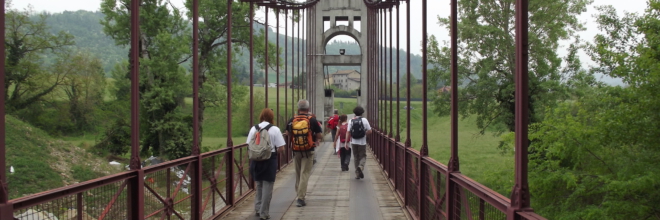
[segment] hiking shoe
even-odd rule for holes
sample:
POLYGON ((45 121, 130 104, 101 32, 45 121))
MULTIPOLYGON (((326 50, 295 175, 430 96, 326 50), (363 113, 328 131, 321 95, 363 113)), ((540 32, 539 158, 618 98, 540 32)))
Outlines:
POLYGON ((297 205, 295 206, 299 207, 306 206, 306 204, 304 200, 298 199, 297 201, 297 205))

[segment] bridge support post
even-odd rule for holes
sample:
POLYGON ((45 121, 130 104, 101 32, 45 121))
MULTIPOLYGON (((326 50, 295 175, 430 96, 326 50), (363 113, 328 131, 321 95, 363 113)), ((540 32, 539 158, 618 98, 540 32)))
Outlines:
POLYGON ((507 220, 517 220, 523 218, 516 212, 523 211, 531 211, 527 171, 528 173, 528 148, 529 144, 528 135, 528 92, 528 51, 528 4, 529 0, 516 0, 515 9, 516 34, 515 38, 516 48, 515 89, 515 184, 512 191, 511 198, 511 204, 507 210, 507 220))
MULTIPOLYGON (((5 127, 5 108, 4 104, 6 91, 2 88, 0 88, 0 103, 4 103, 0 107, 0 114, 3 120, 0 120, 0 171, 3 173, 0 173, 0 219, 13 219, 13 203, 8 202, 9 196, 9 190, 7 182, 6 169, 5 127)), ((0 0, 1 7, 0 12, 0 34, 4 43, 5 37, 5 0, 0 0)), ((5 44, 0 44, 0 81, 4 82, 5 78, 5 44)))

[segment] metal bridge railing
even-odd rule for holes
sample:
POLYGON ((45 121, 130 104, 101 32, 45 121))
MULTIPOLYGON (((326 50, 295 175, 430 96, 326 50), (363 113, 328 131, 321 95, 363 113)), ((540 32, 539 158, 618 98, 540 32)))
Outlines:
MULTIPOLYGON (((396 142, 380 131, 376 130, 370 138, 370 147, 381 167, 385 170, 385 174, 398 195, 403 201, 409 213, 417 219, 507 219, 507 210, 511 203, 510 199, 496 192, 460 173, 449 173, 446 166, 427 156, 420 156, 420 152, 413 148, 407 147, 401 142, 396 142), (449 203, 455 215, 449 217, 446 211, 449 203), (447 180, 457 186, 450 190, 447 186, 447 180), (453 201, 447 201, 447 193, 453 193, 453 201), (392 157, 388 152, 396 152, 392 157)), ((531 211, 515 212, 521 219, 546 219, 531 211)))
MULTIPOLYGON (((132 198, 129 187, 143 187, 145 192, 142 201, 144 212, 142 219, 192 219, 194 193, 195 180, 192 170, 198 159, 195 155, 146 167, 139 171, 129 171, 52 190, 8 201, 13 207, 14 217, 21 219, 38 219, 38 216, 51 215, 60 218, 70 219, 75 216, 79 219, 124 219, 130 213, 135 212, 141 198, 132 198), (135 184, 140 172, 144 172, 142 184, 135 184)), ((213 219, 224 214, 253 191, 248 170, 249 164, 247 157, 246 144, 234 146, 234 158, 230 158, 231 149, 227 148, 202 154, 202 188, 201 201, 202 219, 213 219), (233 178, 228 178, 227 173, 232 173, 227 169, 233 169, 233 178), (233 195, 234 201, 228 201, 228 193, 233 195), (233 162, 233 167, 227 164, 233 162)), ((287 150, 280 155, 279 170, 292 162, 291 157, 285 157, 291 154, 291 150, 287 150)))

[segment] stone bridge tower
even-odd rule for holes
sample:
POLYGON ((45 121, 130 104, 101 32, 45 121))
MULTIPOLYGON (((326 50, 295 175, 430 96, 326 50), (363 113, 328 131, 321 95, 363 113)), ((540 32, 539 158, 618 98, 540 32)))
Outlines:
MULTIPOLYGON (((368 60, 366 52, 367 38, 366 34, 362 34, 367 30, 367 8, 363 1, 359 0, 327 0, 318 2, 316 8, 316 33, 322 33, 324 34, 313 36, 319 44, 315 45, 317 51, 324 52, 328 42, 334 37, 340 35, 345 35, 353 38, 359 44, 360 50, 360 55, 333 55, 315 54, 312 56, 320 56, 316 59, 316 67, 311 74, 316 74, 315 83, 316 88, 324 88, 324 66, 359 66, 360 78, 360 91, 366 91, 367 85, 367 65, 364 61, 368 60), (348 26, 344 25, 337 25, 337 21, 348 21, 348 26), (324 23, 329 21, 330 25, 328 30, 324 30, 324 23), (361 27, 354 27, 357 23, 361 27)), ((318 119, 324 119, 328 117, 332 114, 333 105, 326 105, 325 91, 322 89, 318 89, 307 95, 316 96, 316 103, 312 103, 312 108, 318 119)), ((365 106, 367 98, 366 92, 361 92, 358 96, 357 103, 366 109, 369 106, 365 106)), ((352 110, 353 106, 343 106, 352 110)))

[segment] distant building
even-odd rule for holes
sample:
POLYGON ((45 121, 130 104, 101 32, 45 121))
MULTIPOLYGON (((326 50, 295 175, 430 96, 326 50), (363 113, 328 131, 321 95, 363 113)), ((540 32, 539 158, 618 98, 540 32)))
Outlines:
POLYGON ((450 93, 451 91, 451 87, 449 86, 445 86, 437 90, 438 93, 450 93))
POLYGON ((355 70, 340 70, 335 73, 331 74, 330 78, 332 83, 336 88, 348 91, 355 90, 360 88, 360 81, 361 81, 359 72, 355 70))

